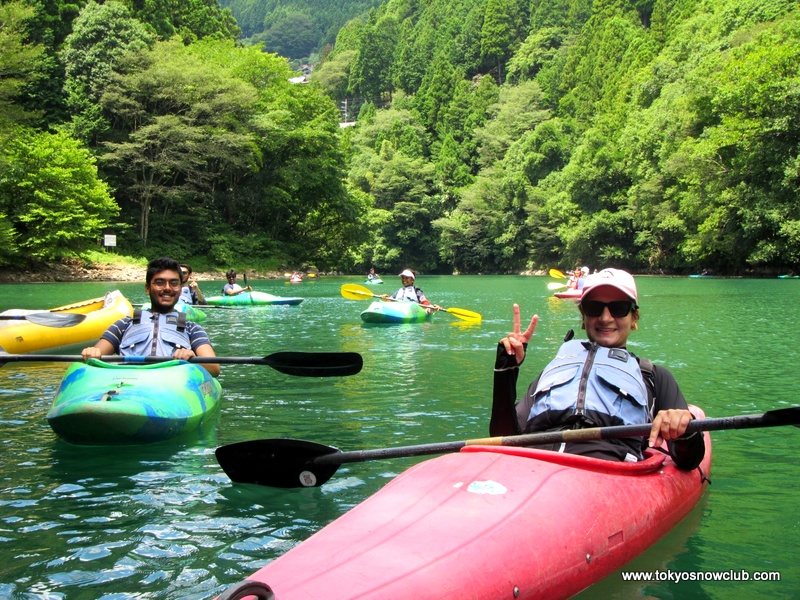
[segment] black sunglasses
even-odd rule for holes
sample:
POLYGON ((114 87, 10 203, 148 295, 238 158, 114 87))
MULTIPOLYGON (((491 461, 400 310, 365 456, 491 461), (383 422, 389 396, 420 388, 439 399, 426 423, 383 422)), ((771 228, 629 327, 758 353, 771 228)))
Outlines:
POLYGON ((636 302, 626 300, 622 301, 603 302, 591 300, 583 300, 580 305, 583 314, 589 317, 598 317, 602 315, 607 306, 611 315, 613 318, 622 318, 626 316, 637 308, 636 302))

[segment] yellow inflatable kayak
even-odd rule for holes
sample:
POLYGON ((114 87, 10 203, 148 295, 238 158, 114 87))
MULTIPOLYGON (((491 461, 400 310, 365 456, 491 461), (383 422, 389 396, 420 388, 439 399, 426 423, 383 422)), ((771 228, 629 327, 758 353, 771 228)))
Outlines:
POLYGON ((79 344, 92 345, 112 323, 125 316, 132 316, 133 310, 130 302, 116 289, 102 297, 59 307, 44 311, 13 309, 0 313, 0 351, 12 354, 18 354, 46 350, 79 344))

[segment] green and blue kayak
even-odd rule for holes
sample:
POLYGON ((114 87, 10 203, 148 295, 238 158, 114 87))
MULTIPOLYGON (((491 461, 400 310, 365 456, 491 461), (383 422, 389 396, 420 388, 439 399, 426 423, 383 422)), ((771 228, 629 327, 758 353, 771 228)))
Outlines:
POLYGON ((304 298, 296 297, 283 297, 257 291, 245 292, 231 296, 214 296, 205 298, 208 305, 223 306, 241 306, 264 305, 297 305, 303 302, 304 298))
POLYGON ((431 319, 432 313, 427 310, 421 305, 414 302, 397 301, 393 302, 373 302, 366 310, 361 313, 361 319, 366 323, 392 324, 407 323, 420 323, 431 319))
POLYGON ((200 430, 218 413, 222 394, 221 384, 201 366, 177 360, 151 364, 110 364, 93 358, 85 363, 73 363, 66 371, 46 418, 55 433, 69 442, 79 444, 128 444, 157 442, 200 430))

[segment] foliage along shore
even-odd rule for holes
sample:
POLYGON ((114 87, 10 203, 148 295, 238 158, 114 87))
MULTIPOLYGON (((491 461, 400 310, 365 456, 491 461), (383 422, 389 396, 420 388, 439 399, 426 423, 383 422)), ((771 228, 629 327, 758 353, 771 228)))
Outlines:
MULTIPOLYGON (((91 281, 144 282, 146 269, 144 265, 71 259, 58 262, 44 262, 24 267, 5 267, 0 270, 0 284, 27 283, 82 282, 91 281)), ((248 279, 254 281, 268 279, 287 279, 290 274, 284 271, 249 269, 237 269, 238 273, 247 275, 248 279)), ((709 275, 720 277, 774 278, 784 273, 750 270, 743 273, 709 273, 709 275)), ((194 271, 192 277, 198 281, 225 281, 225 269, 211 269, 202 271, 194 271)), ((502 274, 524 276, 544 276, 548 274, 546 270, 528 270, 515 273, 481 273, 485 275, 502 274)), ((684 277, 690 273, 668 272, 634 272, 635 276, 667 276, 684 277)), ((320 272, 315 269, 309 269, 301 272, 307 275, 345 275, 349 273, 333 272, 320 272)), ((384 274, 384 279, 391 280, 392 275, 384 274)))
MULTIPOLYGON (((0 284, 26 283, 81 282, 93 281, 140 282, 144 283, 146 267, 137 265, 120 263, 90 263, 76 260, 50 263, 41 263, 35 266, 19 268, 7 267, 0 270, 0 284)), ((225 270, 212 269, 204 272, 193 272, 192 277, 198 281, 225 281, 225 270)), ((256 280, 263 279, 286 279, 285 273, 273 271, 261 272, 254 269, 248 269, 241 272, 246 272, 248 279, 256 280)))
POLYGON ((0 98, 0 265, 16 265, 28 258, 49 262, 94 247, 100 235, 114 235, 118 252, 204 258, 209 265, 242 264, 264 257, 280 264, 313 264, 325 271, 363 272, 373 265, 381 272, 397 272, 406 266, 428 273, 513 273, 557 265, 609 265, 655 273, 800 271, 800 2, 793 0, 383 0, 375 10, 343 26, 306 85, 296 85, 287 59, 237 42, 240 30, 233 17, 249 2, 236 2, 236 13, 222 9, 216 0, 144 3, 129 0, 36 2, 19 0, 0 3, 0 98), (340 127, 342 102, 353 120, 356 97, 363 101, 354 127, 340 127))

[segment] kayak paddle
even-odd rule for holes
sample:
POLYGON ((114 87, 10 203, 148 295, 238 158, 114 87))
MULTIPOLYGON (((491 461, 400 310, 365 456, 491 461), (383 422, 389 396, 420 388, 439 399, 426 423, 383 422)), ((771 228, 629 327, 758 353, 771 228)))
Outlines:
POLYGON ((86 314, 68 313, 40 312, 42 313, 34 313, 23 315, 0 315, 0 320, 26 320, 36 324, 49 327, 60 328, 73 326, 83 322, 86 318, 86 314))
MULTIPOLYGON (((384 299, 380 295, 372 293, 369 289, 357 284, 344 284, 341 288, 341 295, 347 299, 356 300, 363 300, 369 298, 377 298, 384 299)), ((439 310, 452 314, 458 318, 466 321, 477 322, 481 322, 482 316, 478 313, 464 309, 456 308, 440 308, 439 310)), ((383 300, 394 301, 398 300, 389 298, 383 300)), ((425 308, 435 308, 431 306, 427 307, 425 308)))
MULTIPOLYGON (((218 447, 215 452, 218 463, 233 482, 288 488, 321 486, 331 478, 341 464, 348 463, 456 452, 467 446, 529 446, 543 444, 648 436, 651 430, 651 424, 632 425, 568 430, 476 439, 370 450, 344 452, 335 447, 308 441, 286 438, 263 439, 246 441, 218 447)), ((747 415, 693 420, 687 428, 687 432, 768 427, 789 425, 800 426, 800 406, 770 411, 759 415, 747 415)))
POLYGON ((548 289, 550 290, 554 290, 564 288, 568 287, 567 286, 567 284, 560 283, 556 282, 551 282, 549 283, 548 284, 548 289))
MULTIPOLYGON (((278 352, 264 357, 194 357, 185 362, 201 364, 243 364, 266 365, 280 372, 291 375, 311 377, 326 377, 354 375, 362 370, 363 360, 360 354, 352 352, 278 352)), ((83 362, 83 357, 79 355, 54 355, 4 354, 0 353, 0 368, 9 362, 83 362)), ((135 364, 168 362, 175 359, 171 357, 155 356, 129 356, 109 355, 99 358, 105 362, 117 362, 135 364)))
MULTIPOLYGON (((236 306, 228 305, 219 305, 197 304, 187 304, 187 306, 198 309, 232 309, 236 306)), ((134 307, 143 307, 147 304, 150 307, 150 303, 136 303, 131 305, 134 307)))
POLYGON ((551 277, 563 279, 567 279, 566 275, 560 271, 556 269, 549 269, 549 274, 551 277))

